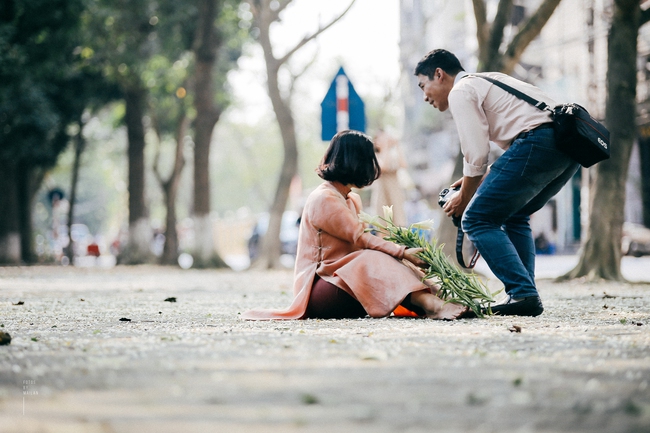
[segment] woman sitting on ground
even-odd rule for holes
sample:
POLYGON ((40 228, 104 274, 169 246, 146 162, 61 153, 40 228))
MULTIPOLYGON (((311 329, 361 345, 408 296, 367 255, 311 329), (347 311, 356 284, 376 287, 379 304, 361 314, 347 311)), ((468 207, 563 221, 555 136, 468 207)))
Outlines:
POLYGON ((350 191, 352 187, 361 188, 371 185, 381 174, 370 137, 355 131, 342 131, 333 138, 317 170, 317 174, 326 181, 310 194, 304 207, 301 220, 294 277, 294 300, 288 308, 283 310, 254 310, 244 313, 243 318, 255 320, 276 319, 336 318, 387 317, 400 304, 424 317, 451 320, 458 318, 466 311, 465 307, 452 303, 446 303, 431 292, 411 268, 400 262, 405 260, 417 266, 424 266, 424 262, 415 255, 422 249, 401 246, 365 232, 365 226, 357 219, 362 207, 359 195, 350 191))

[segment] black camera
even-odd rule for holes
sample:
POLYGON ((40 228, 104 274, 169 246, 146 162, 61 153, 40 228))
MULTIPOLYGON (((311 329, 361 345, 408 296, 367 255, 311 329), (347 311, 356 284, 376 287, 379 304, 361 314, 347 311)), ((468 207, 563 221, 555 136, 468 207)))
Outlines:
MULTIPOLYGON (((445 188, 439 193, 438 204, 442 207, 456 194, 460 191, 460 187, 458 186, 454 188, 445 188)), ((456 216, 452 216, 452 221, 455 226, 459 228, 460 222, 460 217, 456 216)))

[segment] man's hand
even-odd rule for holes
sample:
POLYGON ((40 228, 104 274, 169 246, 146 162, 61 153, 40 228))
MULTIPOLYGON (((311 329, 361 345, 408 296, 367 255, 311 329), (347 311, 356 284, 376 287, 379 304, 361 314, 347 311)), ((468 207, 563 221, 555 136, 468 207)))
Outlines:
POLYGON ((447 202, 443 208, 443 211, 450 217, 454 216, 461 217, 474 194, 478 188, 483 178, 482 176, 474 177, 469 177, 465 176, 452 184, 451 187, 454 188, 460 185, 460 191, 456 194, 447 202))

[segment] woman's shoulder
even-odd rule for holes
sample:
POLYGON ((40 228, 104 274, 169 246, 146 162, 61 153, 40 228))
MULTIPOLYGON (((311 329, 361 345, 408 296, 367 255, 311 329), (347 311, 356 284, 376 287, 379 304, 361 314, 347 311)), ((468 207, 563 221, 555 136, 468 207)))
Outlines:
MULTIPOLYGON (((305 204, 305 208, 318 208, 322 209, 323 207, 327 208, 332 207, 345 206, 345 199, 335 187, 328 182, 324 182, 311 192, 308 197, 305 204)), ((354 193, 350 193, 351 196, 354 193)))
POLYGON ((330 188, 327 187, 327 182, 321 184, 313 190, 308 196, 305 203, 306 208, 312 207, 323 201, 328 199, 329 197, 333 197, 335 192, 330 188))
POLYGON ((336 187, 329 182, 324 182, 317 187, 309 194, 308 199, 315 200, 329 198, 333 197, 335 198, 339 198, 343 199, 342 195, 337 191, 336 187))

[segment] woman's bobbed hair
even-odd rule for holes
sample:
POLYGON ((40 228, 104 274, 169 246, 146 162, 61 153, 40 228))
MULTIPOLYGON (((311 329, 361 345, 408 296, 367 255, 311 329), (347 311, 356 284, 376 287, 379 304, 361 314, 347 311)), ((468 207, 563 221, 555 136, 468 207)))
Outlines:
POLYGON ((345 185, 353 185, 359 188, 371 185, 380 176, 381 172, 374 150, 374 145, 370 137, 360 132, 351 130, 345 130, 336 134, 331 141, 316 172, 322 179, 330 181, 337 181, 345 185))

